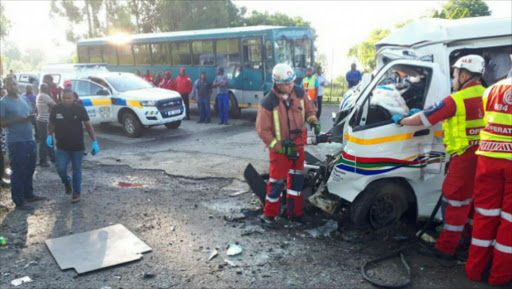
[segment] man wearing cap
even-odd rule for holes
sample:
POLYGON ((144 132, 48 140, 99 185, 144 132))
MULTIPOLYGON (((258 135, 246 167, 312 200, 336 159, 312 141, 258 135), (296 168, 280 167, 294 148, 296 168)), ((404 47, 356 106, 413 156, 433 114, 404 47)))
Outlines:
POLYGON ((220 66, 217 69, 217 76, 214 81, 213 86, 217 88, 217 101, 219 113, 220 120, 219 125, 228 125, 229 103, 229 97, 227 85, 228 78, 224 73, 224 68, 220 66))
POLYGON ((319 83, 318 94, 316 98, 317 100, 317 118, 320 119, 320 117, 322 109, 322 102, 324 91, 324 87, 327 87, 328 85, 327 79, 323 73, 321 65, 316 68, 316 73, 314 76, 317 80, 319 83))
POLYGON ((159 86, 161 88, 171 90, 176 90, 176 84, 173 78, 172 79, 172 74, 170 71, 166 71, 164 77, 160 83, 159 86))
POLYGON ((479 132, 485 127, 482 97, 485 90, 480 81, 484 71, 485 61, 480 55, 468 55, 458 59, 453 68, 454 88, 456 92, 422 111, 418 109, 411 109, 409 116, 395 115, 391 120, 400 125, 430 127, 443 120, 444 142, 446 147, 446 151, 450 156, 450 163, 448 172, 442 186, 443 205, 445 209, 443 230, 436 242, 435 249, 423 250, 422 253, 427 253, 436 257, 446 259, 452 259, 467 223, 467 229, 471 231, 472 220, 469 219, 472 203, 475 176, 477 164, 477 157, 475 153, 477 151, 480 139, 479 132))
POLYGON ((318 107, 317 100, 318 93, 319 89, 319 83, 315 76, 313 76, 313 67, 309 66, 306 70, 306 77, 304 78, 302 83, 305 91, 306 91, 310 99, 314 101, 315 105, 315 107, 318 107))
POLYGON ((48 147, 45 143, 47 136, 47 128, 49 121, 50 112, 52 108, 56 104, 50 96, 50 92, 49 88, 47 84, 44 83, 40 85, 39 92, 36 99, 36 105, 38 113, 36 120, 38 134, 40 138, 39 149, 39 165, 43 167, 49 167, 47 160, 48 155, 51 161, 55 163, 55 152, 53 148, 48 147))
POLYGON ((180 74, 177 76, 176 81, 176 88, 177 92, 181 94, 183 101, 185 105, 186 116, 186 120, 190 120, 189 101, 189 95, 192 90, 192 82, 188 75, 186 74, 185 69, 186 68, 181 67, 180 70, 180 74))

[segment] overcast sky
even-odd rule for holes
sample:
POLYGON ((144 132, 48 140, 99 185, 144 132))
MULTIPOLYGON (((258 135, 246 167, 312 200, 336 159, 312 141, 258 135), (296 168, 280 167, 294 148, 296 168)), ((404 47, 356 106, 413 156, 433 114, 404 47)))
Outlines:
MULTIPOLYGON (((365 40, 371 31, 377 28, 393 28, 396 23, 431 15, 433 9, 441 7, 447 1, 238 1, 234 0, 235 5, 247 7, 249 13, 254 10, 261 12, 267 11, 271 13, 284 13, 292 17, 300 16, 311 23, 318 35, 316 44, 318 53, 323 54, 327 59, 329 72, 333 72, 334 76, 345 73, 353 59, 346 58, 349 48, 365 40)), ((50 1, 11 1, 1 0, 5 7, 5 14, 11 22, 11 29, 6 41, 12 43, 16 43, 21 49, 28 48, 40 48, 44 50, 49 62, 54 62, 70 54, 76 49, 74 44, 66 41, 65 34, 67 23, 61 19, 53 19, 49 18, 50 1)), ((512 1, 486 1, 490 8, 494 17, 512 17, 512 1)))

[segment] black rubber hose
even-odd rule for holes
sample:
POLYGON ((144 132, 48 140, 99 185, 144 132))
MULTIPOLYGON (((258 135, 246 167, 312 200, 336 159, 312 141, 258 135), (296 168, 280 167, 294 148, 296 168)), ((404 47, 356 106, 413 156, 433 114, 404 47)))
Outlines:
POLYGON ((434 209, 427 222, 413 241, 397 250, 391 252, 380 257, 376 259, 371 260, 363 264, 361 268, 361 273, 365 280, 378 287, 385 288, 393 289, 400 288, 404 288, 412 283, 411 274, 411 270, 404 256, 401 252, 406 249, 416 244, 421 241, 422 236, 433 221, 441 205, 442 199, 442 193, 434 209), (366 267, 371 264, 375 264, 396 256, 400 256, 402 263, 406 269, 408 278, 405 282, 397 284, 385 284, 378 281, 372 279, 367 275, 366 271, 366 267))

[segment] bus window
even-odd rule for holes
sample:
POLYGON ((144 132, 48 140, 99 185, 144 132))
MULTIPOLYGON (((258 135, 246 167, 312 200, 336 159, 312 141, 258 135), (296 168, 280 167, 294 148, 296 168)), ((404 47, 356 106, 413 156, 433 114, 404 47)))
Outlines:
POLYGON ((304 38, 306 39, 296 39, 295 41, 294 62, 296 67, 306 68, 308 66, 312 65, 311 59, 312 45, 311 40, 304 38))
POLYGON ((171 42, 172 59, 173 65, 190 65, 191 63, 191 58, 190 51, 189 42, 173 42, 172 44, 171 42))
POLYGON ((134 62, 132 52, 131 45, 127 44, 124 44, 117 47, 117 50, 119 58, 119 65, 134 65, 134 62))
POLYGON ((202 65, 211 66, 215 65, 215 60, 213 48, 213 41, 194 41, 192 42, 193 64, 196 65, 202 65))
POLYGON ((266 69, 270 71, 272 70, 274 65, 273 52, 273 48, 271 40, 266 40, 265 44, 266 50, 266 65, 267 65, 266 69))
POLYGON ((244 57, 244 67, 255 69, 262 69, 261 49, 262 45, 261 43, 261 39, 248 39, 243 41, 244 57))
POLYGON ((103 61, 111 65, 117 65, 117 58, 116 51, 114 46, 104 46, 103 49, 103 61))
POLYGON ((152 53, 152 63, 155 65, 171 65, 171 61, 170 44, 168 43, 162 43, 158 44, 153 44, 151 45, 152 53))
POLYGON ((134 51, 135 61, 136 65, 150 65, 151 63, 151 57, 149 48, 149 44, 135 44, 137 45, 133 45, 133 53, 134 51))
POLYGON ((103 63, 101 51, 101 47, 89 47, 88 54, 89 52, 89 63, 103 63))
POLYGON ((79 63, 87 63, 89 62, 88 47, 86 46, 79 46, 77 50, 79 63))
POLYGON ((240 66, 240 62, 239 39, 225 39, 223 40, 217 40, 216 45, 217 65, 225 67, 230 70, 234 70, 240 66))
POLYGON ((279 39, 275 41, 275 45, 276 63, 285 63, 291 65, 289 66, 293 66, 293 61, 292 57, 293 53, 292 48, 293 50, 293 42, 289 40, 283 39, 279 39))

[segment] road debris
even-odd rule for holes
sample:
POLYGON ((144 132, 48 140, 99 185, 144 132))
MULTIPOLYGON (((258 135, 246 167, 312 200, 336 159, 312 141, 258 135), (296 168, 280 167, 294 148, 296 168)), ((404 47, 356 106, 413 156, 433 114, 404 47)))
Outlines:
POLYGON ((32 261, 30 262, 23 267, 25 269, 32 265, 36 265, 39 263, 35 261, 32 261))
POLYGON ((18 286, 22 284, 32 282, 33 280, 28 276, 24 276, 26 277, 19 278, 12 281, 11 280, 11 285, 16 286, 18 286))
POLYGON ((259 226, 249 226, 245 228, 241 234, 241 236, 245 236, 250 235, 256 233, 262 234, 266 231, 264 229, 259 226))
POLYGON ((225 263, 226 263, 231 266, 233 267, 237 267, 237 266, 233 261, 226 259, 224 259, 225 263))
POLYGON ((231 197, 233 197, 241 195, 248 192, 247 190, 244 190, 240 191, 230 194, 231 197))
POLYGON ((118 185, 120 187, 126 188, 135 187, 143 187, 143 184, 137 183, 132 184, 132 183, 123 182, 119 182, 118 185))
MULTIPOLYGON (((429 235, 430 234, 424 233, 423 233, 421 237, 422 240, 428 243, 436 244, 434 243, 436 243, 436 239, 429 235)), ((418 231, 416 235, 417 237, 418 235, 421 231, 418 231)))
POLYGON ((145 272, 144 271, 142 275, 144 279, 149 279, 155 277, 155 274, 145 272))
POLYGON ((214 258, 218 255, 218 251, 215 249, 214 249, 209 253, 208 257, 208 261, 212 260, 214 258))
POLYGON ((7 239, 2 236, 0 238, 0 245, 3 246, 7 245, 7 239))
POLYGON ((230 244, 228 249, 227 251, 227 255, 229 256, 233 256, 238 255, 242 253, 242 247, 240 245, 234 244, 230 244))
POLYGON ((332 232, 337 230, 338 228, 338 224, 335 220, 330 220, 322 226, 312 229, 306 230, 305 232, 309 233, 312 237, 317 238, 322 236, 325 237, 330 237, 330 236, 332 232))

